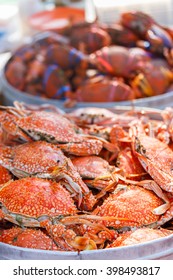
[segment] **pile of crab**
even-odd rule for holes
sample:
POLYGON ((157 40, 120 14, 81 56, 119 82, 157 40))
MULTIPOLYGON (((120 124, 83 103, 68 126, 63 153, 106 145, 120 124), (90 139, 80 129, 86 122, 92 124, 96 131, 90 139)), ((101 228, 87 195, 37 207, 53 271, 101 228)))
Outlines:
POLYGON ((32 95, 47 98, 62 100, 65 105, 71 107, 78 102, 119 102, 160 95, 164 93, 172 91, 173 85, 173 29, 161 25, 157 22, 149 15, 142 12, 133 12, 129 11, 121 14, 118 22, 104 25, 99 22, 90 23, 84 22, 77 24, 72 23, 61 34, 53 33, 41 33, 32 38, 32 42, 22 46, 13 53, 5 68, 5 77, 10 85, 16 89, 24 93, 26 92, 32 95))
POLYGON ((158 120, 154 120, 147 112, 133 110, 120 114, 105 109, 93 108, 78 109, 66 114, 55 107, 45 105, 39 106, 22 104, 15 101, 14 107, 0 107, 0 170, 1 174, 0 179, 0 241, 16 246, 38 249, 64 251, 77 251, 109 248, 137 244, 173 234, 173 132, 172 128, 173 112, 170 108, 157 112, 158 120))

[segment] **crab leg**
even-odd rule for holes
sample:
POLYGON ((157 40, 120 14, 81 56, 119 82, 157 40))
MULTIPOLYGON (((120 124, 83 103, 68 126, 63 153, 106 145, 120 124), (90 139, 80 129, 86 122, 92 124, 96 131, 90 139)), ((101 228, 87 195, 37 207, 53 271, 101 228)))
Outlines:
POLYGON ((159 220, 156 224, 159 226, 160 226, 171 220, 173 217, 173 201, 170 205, 169 209, 165 212, 167 213, 163 213, 165 214, 161 216, 159 220))
POLYGON ((70 154, 72 154, 78 156, 96 155, 98 155, 102 149, 103 147, 102 141, 93 139, 87 139, 89 140, 85 140, 79 143, 74 143, 70 142, 66 144, 62 144, 58 145, 57 143, 58 148, 59 148, 64 151, 70 154))
POLYGON ((87 210, 92 209, 92 208, 96 202, 96 200, 87 186, 83 181, 81 177, 78 172, 77 172, 70 159, 68 158, 66 158, 66 164, 65 162, 64 166, 56 166, 51 173, 52 174, 46 174, 52 178, 52 175, 55 179, 62 180, 60 179, 64 179, 67 181, 68 185, 68 187, 66 183, 65 185, 69 190, 73 195, 74 193, 74 199, 75 197, 74 191, 78 196, 77 201, 78 201, 78 205, 80 208, 81 204, 82 204, 86 211, 87 210), (88 202, 88 206, 87 204, 88 202))
POLYGON ((115 230, 111 230, 99 222, 106 220, 107 221, 123 220, 122 221, 129 219, 107 216, 102 217, 95 215, 89 215, 85 214, 81 215, 65 216, 66 217, 61 216, 53 219, 53 224, 48 221, 43 221, 41 224, 48 232, 53 239, 55 243, 59 245, 59 238, 63 238, 68 245, 73 247, 76 250, 86 250, 97 249, 97 244, 101 244, 105 242, 103 241, 109 240, 113 240, 117 237, 117 233, 115 230), (76 225, 76 224, 80 225, 84 225, 83 231, 85 232, 83 236, 77 236, 73 230, 65 228, 67 226, 76 225), (93 222, 97 220, 97 223, 93 222), (99 236, 96 235, 99 234, 99 236), (90 230, 91 227, 91 232, 90 230))

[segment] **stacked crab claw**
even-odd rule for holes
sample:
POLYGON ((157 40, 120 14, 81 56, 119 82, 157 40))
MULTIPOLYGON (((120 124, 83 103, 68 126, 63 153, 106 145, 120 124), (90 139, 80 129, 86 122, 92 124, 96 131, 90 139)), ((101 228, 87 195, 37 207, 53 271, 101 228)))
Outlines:
POLYGON ((79 109, 66 114, 51 106, 31 106, 15 102, 15 107, 1 107, 0 116, 1 124, 0 165, 1 178, 0 185, 0 214, 1 220, 0 241, 12 245, 36 249, 66 251, 75 251, 99 249, 128 245, 143 242, 172 234, 173 200, 173 179, 172 168, 173 162, 172 139, 172 117, 173 113, 171 109, 163 111, 160 121, 152 120, 143 112, 118 115, 111 111, 104 109, 94 108, 79 109))

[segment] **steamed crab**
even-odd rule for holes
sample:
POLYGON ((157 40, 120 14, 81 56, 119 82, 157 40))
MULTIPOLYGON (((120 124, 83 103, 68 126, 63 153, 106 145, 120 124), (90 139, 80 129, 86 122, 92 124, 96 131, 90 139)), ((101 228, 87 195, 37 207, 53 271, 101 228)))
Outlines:
POLYGON ((10 245, 33 249, 50 250, 61 250, 61 247, 58 247, 52 239, 43 231, 39 229, 25 228, 15 227, 11 227, 13 228, 0 230, 0 242, 3 242, 10 245))
POLYGON ((132 143, 132 147, 134 155, 136 156, 143 167, 147 172, 155 181, 162 189, 168 192, 173 192, 173 181, 172 177, 173 173, 172 171, 173 159, 173 152, 167 144, 154 137, 147 135, 140 122, 138 124, 131 127, 132 143))
POLYGON ((143 44, 139 44, 142 46, 147 49, 148 49, 153 52, 162 54, 164 53, 164 49, 171 50, 172 50, 173 44, 171 28, 165 28, 159 24, 151 17, 147 14, 140 11, 130 11, 122 13, 121 18, 121 23, 124 27, 128 28, 141 38, 140 39, 144 40, 143 44))
POLYGON ((141 228, 131 231, 129 231, 119 235, 118 238, 109 245, 108 244, 107 248, 111 248, 123 246, 128 246, 140 243, 146 242, 163 237, 170 235, 172 232, 172 231, 165 229, 159 229, 145 228, 141 228))
POLYGON ((109 195, 107 199, 105 199, 102 205, 97 207, 92 213, 101 216, 113 216, 121 218, 123 220, 109 221, 103 221, 104 225, 114 227, 114 228, 131 227, 137 226, 138 227, 142 226, 151 225, 155 223, 159 220, 160 215, 156 214, 156 213, 163 203, 163 201, 151 191, 131 184, 132 185, 122 184, 118 184, 115 190, 109 195), (126 217, 128 219, 123 221, 126 217))
POLYGON ((51 179, 62 180, 78 202, 78 206, 82 204, 85 209, 89 209, 92 208, 96 201, 94 197, 91 192, 82 180, 79 174, 69 158, 66 157, 61 150, 56 145, 42 141, 36 141, 27 143, 9 148, 11 147, 2 146, 0 150, 0 161, 2 165, 12 172, 16 177, 21 178, 29 176, 33 176, 43 178, 47 178, 51 179))
POLYGON ((14 115, 14 119, 9 121, 5 119, 2 122, 2 128, 7 138, 13 138, 17 141, 22 140, 23 142, 30 141, 35 140, 33 141, 43 140, 52 143, 56 144, 64 151, 68 151, 66 152, 78 155, 98 155, 104 146, 106 149, 110 150, 114 149, 111 143, 100 137, 85 134, 81 129, 66 117, 56 112, 39 111, 39 108, 37 111, 27 110, 22 110, 17 108, 9 107, 5 107, 1 106, 0 109, 8 112, 14 115))
POLYGON ((10 171, 1 165, 0 166, 0 185, 5 183, 12 179, 12 174, 9 172, 10 171))
MULTIPOLYGON (((75 250, 96 249, 97 247, 95 241, 87 233, 82 236, 78 236, 73 229, 72 225, 79 224, 85 224, 93 229, 96 235, 102 231, 113 234, 107 228, 100 224, 100 225, 86 219, 87 215, 77 215, 78 211, 68 191, 59 183, 38 178, 28 178, 11 181, 4 185, 0 190, 1 217, 19 226, 26 227, 38 227, 46 229, 47 233, 52 237, 57 246, 64 250, 75 250)), ((95 216, 91 216, 90 220, 95 218, 95 216)))
POLYGON ((118 181, 118 178, 116 178, 116 175, 119 171, 119 169, 114 166, 109 165, 107 161, 102 158, 98 156, 86 156, 84 157, 78 157, 72 158, 72 162, 73 164, 76 168, 80 175, 83 179, 85 183, 89 186, 97 189, 100 190, 104 188, 109 186, 111 187, 115 186, 118 181))

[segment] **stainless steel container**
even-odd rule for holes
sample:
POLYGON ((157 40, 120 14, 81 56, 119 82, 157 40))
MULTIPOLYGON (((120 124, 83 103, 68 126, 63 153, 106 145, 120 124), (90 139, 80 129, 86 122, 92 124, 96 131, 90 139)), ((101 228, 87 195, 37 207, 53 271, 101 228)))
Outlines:
POLYGON ((131 246, 112 248, 108 249, 104 249, 89 251, 83 251, 79 253, 75 252, 65 252, 51 251, 31 249, 16 247, 11 245, 5 244, 0 242, 0 259, 13 260, 29 260, 27 259, 34 260, 173 260, 173 233, 172 235, 152 241, 131 246))

